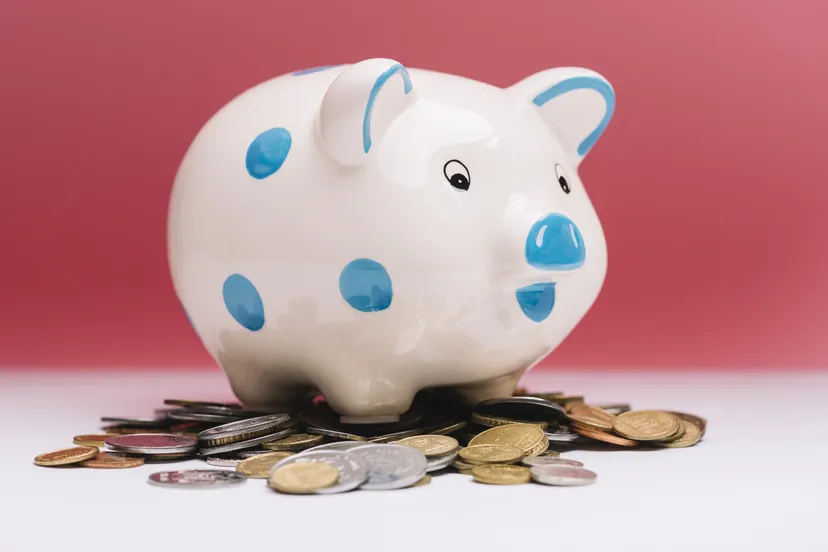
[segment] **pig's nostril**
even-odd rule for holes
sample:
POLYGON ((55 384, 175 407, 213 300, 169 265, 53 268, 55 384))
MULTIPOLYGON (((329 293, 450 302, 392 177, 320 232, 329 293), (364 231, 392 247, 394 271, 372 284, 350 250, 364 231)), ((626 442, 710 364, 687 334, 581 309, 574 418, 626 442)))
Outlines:
POLYGON ((573 221, 564 215, 551 213, 544 216, 533 225, 527 237, 525 251, 527 262, 534 267, 544 270, 568 270, 580 267, 585 261, 585 247, 582 235, 573 221))

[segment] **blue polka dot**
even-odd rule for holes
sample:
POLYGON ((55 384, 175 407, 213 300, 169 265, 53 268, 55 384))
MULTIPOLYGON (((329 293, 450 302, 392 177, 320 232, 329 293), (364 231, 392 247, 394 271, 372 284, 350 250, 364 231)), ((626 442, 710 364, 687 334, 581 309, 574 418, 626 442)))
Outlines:
POLYGON ((326 66, 322 66, 304 69, 296 71, 291 74, 294 76, 299 76, 314 73, 341 66, 342 65, 330 65, 326 66))
POLYGON ((390 306, 393 294, 392 283, 388 273, 381 264, 371 259, 362 258, 351 261, 342 271, 339 280, 340 293, 347 303, 356 310, 364 312, 373 312, 385 310, 390 306))
POLYGON ((287 157, 291 147, 292 141, 289 131, 280 127, 276 127, 263 132, 256 137, 248 148, 246 158, 246 167, 250 175, 257 179, 263 179, 273 174, 279 170, 287 157))
POLYGON ((239 274, 233 274, 226 279, 223 286, 223 296, 226 308, 233 318, 243 327, 252 331, 258 331, 263 327, 265 319, 263 303, 257 290, 250 280, 239 274))

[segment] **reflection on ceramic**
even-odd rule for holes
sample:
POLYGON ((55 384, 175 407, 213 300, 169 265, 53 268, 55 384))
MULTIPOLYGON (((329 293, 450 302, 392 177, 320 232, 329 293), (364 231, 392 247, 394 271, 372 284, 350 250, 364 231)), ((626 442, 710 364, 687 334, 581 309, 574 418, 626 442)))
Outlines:
POLYGON ((471 401, 511 394, 519 376, 553 350, 590 309, 603 283, 607 261, 605 235, 576 169, 608 124, 614 109, 614 93, 605 78, 581 67, 543 70, 505 89, 453 75, 406 68, 390 59, 371 59, 352 65, 324 67, 283 75, 246 90, 216 113, 198 133, 179 167, 171 199, 168 231, 169 260, 175 290, 203 344, 221 365, 239 399, 254 405, 288 402, 312 386, 319 388, 339 414, 364 420, 392 418, 407 410, 415 393, 424 387, 453 386, 471 401))

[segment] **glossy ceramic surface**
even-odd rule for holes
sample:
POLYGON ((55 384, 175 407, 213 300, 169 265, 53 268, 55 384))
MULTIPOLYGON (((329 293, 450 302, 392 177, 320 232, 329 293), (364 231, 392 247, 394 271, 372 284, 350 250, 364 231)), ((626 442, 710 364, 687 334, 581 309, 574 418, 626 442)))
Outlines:
POLYGON ((372 59, 348 66, 327 67, 279 76, 245 91, 217 112, 198 133, 180 165, 171 198, 168 232, 169 261, 175 290, 202 342, 222 367, 240 401, 256 405, 288 402, 311 386, 321 390, 337 413, 366 421, 391 418, 407 410, 415 393, 426 386, 454 386, 472 401, 510 394, 521 374, 554 350, 588 311, 602 286, 608 262, 603 231, 576 169, 606 127, 614 110, 614 91, 602 76, 582 68, 559 68, 541 71, 505 89, 457 76, 404 67, 390 59, 372 59))

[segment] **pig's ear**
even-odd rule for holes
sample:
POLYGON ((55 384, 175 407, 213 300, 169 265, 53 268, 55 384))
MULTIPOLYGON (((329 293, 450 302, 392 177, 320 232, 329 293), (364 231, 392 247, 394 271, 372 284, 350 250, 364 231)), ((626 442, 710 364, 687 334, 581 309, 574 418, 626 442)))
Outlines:
POLYGON ((516 94, 525 99, 532 108, 537 110, 542 118, 564 142, 564 147, 570 151, 573 161, 578 165, 597 141, 606 128, 614 112, 615 104, 615 94, 609 82, 601 75, 588 69, 573 67, 561 67, 538 72, 509 87, 510 92, 516 94))
POLYGON ((396 117, 416 101, 416 93, 407 70, 399 63, 390 59, 369 59, 353 65, 342 72, 330 85, 322 101, 318 122, 318 133, 323 149, 334 159, 344 165, 358 165, 365 162, 374 145, 379 142, 396 117))

